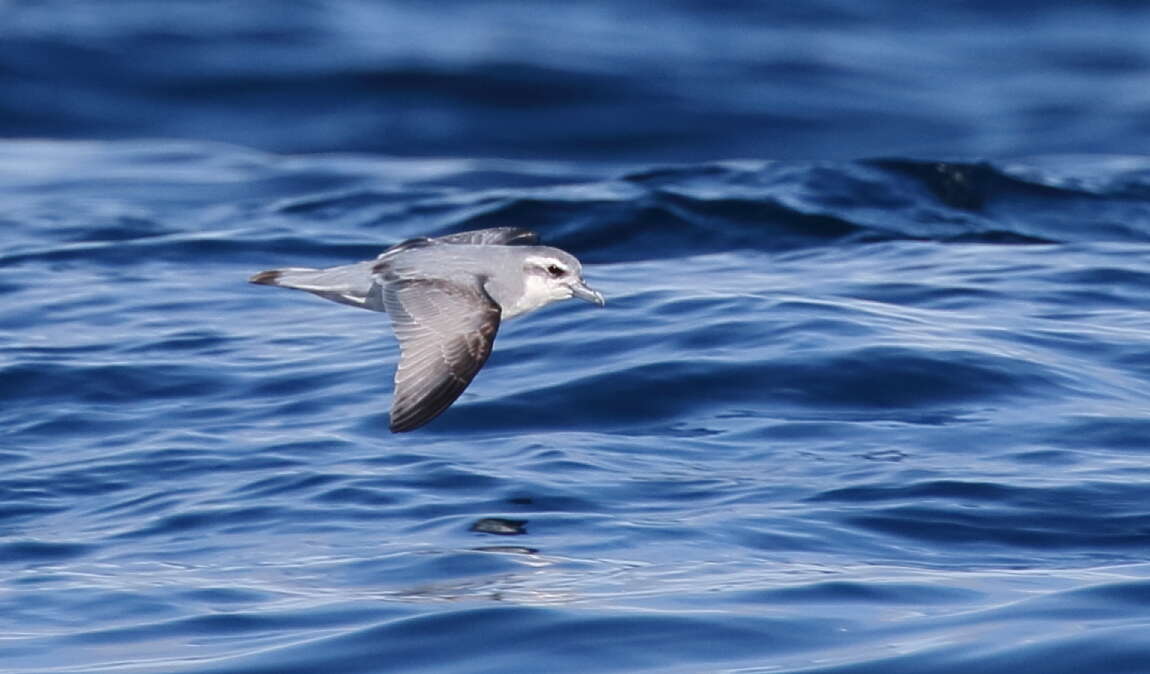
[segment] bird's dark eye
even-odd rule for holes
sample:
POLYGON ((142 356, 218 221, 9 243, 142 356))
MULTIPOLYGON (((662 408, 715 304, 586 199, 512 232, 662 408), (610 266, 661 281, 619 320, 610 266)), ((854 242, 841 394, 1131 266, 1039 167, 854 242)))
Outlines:
POLYGON ((553 277, 558 277, 562 276, 565 272, 565 270, 557 265, 552 264, 547 267, 546 271, 553 277))

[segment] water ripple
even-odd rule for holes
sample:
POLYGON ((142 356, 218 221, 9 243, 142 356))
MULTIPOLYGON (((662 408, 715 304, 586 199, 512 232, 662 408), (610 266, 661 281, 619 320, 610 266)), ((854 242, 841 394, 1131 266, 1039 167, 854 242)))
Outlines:
POLYGON ((292 159, 209 144, 0 143, 9 248, 0 253, 0 393, 0 588, 0 655, 7 671, 241 672, 500 671, 717 671, 874 672, 1141 671, 1150 654, 1145 607, 1150 537, 1146 336, 1149 332, 1145 160, 990 162, 743 162, 633 167, 330 156, 292 159), (245 283, 251 272, 270 266, 334 264, 367 257, 405 237, 487 224, 530 226, 584 258, 588 277, 610 297, 605 309, 567 303, 502 326, 491 360, 457 404, 421 432, 397 437, 386 430, 396 346, 383 317, 245 283))

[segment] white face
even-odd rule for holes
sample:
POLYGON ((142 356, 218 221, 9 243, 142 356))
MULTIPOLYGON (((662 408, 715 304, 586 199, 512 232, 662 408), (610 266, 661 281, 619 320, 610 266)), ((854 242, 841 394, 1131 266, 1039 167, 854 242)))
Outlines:
POLYGON ((565 260, 555 256, 532 256, 525 259, 525 271, 528 289, 528 294, 543 294, 553 301, 572 297, 572 284, 581 282, 578 267, 572 268, 571 261, 565 260))
POLYGON ((573 294, 570 284, 578 279, 578 275, 572 275, 569 264, 562 260, 551 256, 533 256, 524 260, 524 294, 510 311, 504 308, 504 316, 508 317, 535 310, 552 302, 569 299, 573 294))
POLYGON ((601 305, 605 302, 602 295, 588 288, 581 278, 581 265, 574 257, 559 251, 559 255, 532 255, 524 259, 524 283, 523 294, 511 307, 503 306, 503 316, 507 318, 534 310, 553 302, 576 297, 601 305))

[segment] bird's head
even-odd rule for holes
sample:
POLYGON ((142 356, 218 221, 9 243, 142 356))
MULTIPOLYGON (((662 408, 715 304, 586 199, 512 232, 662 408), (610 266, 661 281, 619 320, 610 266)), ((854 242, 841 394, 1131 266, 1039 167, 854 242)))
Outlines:
POLYGON ((575 297, 601 306, 605 305, 605 299, 601 293, 590 288, 582 278, 582 265, 573 255, 557 249, 544 249, 524 258, 525 290, 527 294, 538 298, 540 306, 551 302, 575 297))

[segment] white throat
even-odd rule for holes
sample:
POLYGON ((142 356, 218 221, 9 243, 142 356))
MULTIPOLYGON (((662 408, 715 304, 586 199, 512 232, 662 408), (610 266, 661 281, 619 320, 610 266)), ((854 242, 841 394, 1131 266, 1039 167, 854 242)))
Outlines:
POLYGON ((571 296, 567 289, 552 282, 544 277, 536 275, 526 275, 522 294, 509 305, 502 306, 502 318, 506 319, 538 309, 554 301, 565 299, 571 296))

